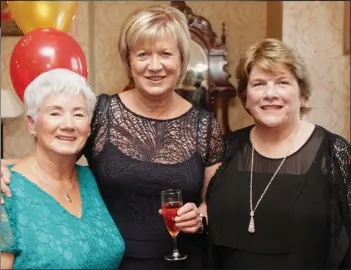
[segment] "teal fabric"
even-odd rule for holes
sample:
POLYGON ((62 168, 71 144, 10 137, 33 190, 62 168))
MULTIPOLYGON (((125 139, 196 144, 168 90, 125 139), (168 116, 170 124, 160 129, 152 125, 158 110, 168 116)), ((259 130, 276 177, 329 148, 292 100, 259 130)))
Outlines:
POLYGON ((93 175, 88 167, 76 165, 83 209, 82 215, 80 219, 72 215, 52 197, 22 175, 11 170, 11 187, 12 195, 1 209, 1 251, 15 253, 15 259, 13 268, 52 269, 114 269, 118 268, 125 250, 124 242, 101 197, 93 175))

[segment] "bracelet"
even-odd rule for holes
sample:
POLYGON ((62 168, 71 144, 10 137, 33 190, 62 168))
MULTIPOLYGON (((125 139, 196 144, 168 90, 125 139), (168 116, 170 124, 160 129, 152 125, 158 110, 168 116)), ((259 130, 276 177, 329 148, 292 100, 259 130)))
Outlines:
POLYGON ((207 224, 206 217, 201 213, 200 212, 199 216, 201 219, 201 225, 198 231, 198 233, 207 233, 207 224))

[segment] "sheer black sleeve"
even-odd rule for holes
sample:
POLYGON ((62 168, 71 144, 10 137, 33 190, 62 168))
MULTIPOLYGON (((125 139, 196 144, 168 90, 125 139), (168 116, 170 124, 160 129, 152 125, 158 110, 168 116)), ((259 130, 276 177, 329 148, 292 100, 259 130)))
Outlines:
POLYGON ((224 140, 222 132, 219 124, 215 117, 211 114, 209 118, 209 122, 207 142, 207 148, 205 162, 205 166, 208 167, 213 165, 219 162, 222 162, 225 153, 224 140))
POLYGON ((91 133, 84 148, 83 149, 83 153, 89 162, 92 157, 96 152, 100 152, 107 138, 108 122, 108 116, 106 112, 109 108, 110 96, 106 94, 101 94, 97 97, 97 101, 94 110, 93 117, 91 123, 91 133))
MULTIPOLYGON (((351 172, 351 148, 349 143, 343 138, 337 135, 333 134, 331 136, 330 150, 331 156, 330 168, 331 176, 337 196, 332 203, 332 207, 338 207, 341 214, 341 219, 343 220, 338 220, 337 216, 333 217, 333 221, 331 225, 332 233, 336 231, 340 226, 339 222, 342 222, 346 230, 347 235, 349 240, 347 253, 341 265, 341 269, 347 268, 348 270, 351 266, 351 251, 350 247, 351 241, 351 172)), ((332 213, 337 211, 332 209, 332 213)))

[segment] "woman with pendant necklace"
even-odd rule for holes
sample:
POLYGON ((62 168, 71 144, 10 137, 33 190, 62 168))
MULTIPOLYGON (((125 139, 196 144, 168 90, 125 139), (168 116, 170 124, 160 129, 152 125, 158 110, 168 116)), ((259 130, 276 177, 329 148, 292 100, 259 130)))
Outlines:
POLYGON ((350 222, 351 190, 350 186, 351 170, 351 150, 348 142, 341 137, 317 125, 301 120, 302 115, 307 112, 306 103, 310 96, 309 80, 303 60, 279 40, 267 39, 252 45, 241 57, 237 71, 238 95, 249 114, 253 117, 255 125, 230 133, 227 138, 228 148, 225 160, 212 179, 209 185, 206 199, 208 207, 209 231, 215 264, 214 268, 233 269, 336 269, 350 268, 350 222))
POLYGON ((1 269, 23 268, 32 269, 115 269, 119 266, 125 249, 124 242, 100 195, 93 175, 88 167, 76 165, 77 157, 85 144, 90 132, 90 124, 96 100, 96 96, 87 84, 85 78, 69 70, 63 69, 55 69, 39 75, 26 89, 24 99, 27 110, 27 126, 34 138, 35 144, 34 154, 18 162, 13 166, 9 166, 12 182, 11 187, 12 195, 1 209, 1 269))

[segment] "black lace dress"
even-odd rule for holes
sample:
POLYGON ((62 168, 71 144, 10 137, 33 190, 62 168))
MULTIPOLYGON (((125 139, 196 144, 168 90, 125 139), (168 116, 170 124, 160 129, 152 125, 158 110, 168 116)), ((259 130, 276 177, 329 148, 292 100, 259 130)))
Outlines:
MULTIPOLYGON (((255 212, 255 233, 251 234, 248 230, 250 218, 250 181, 251 153, 252 147, 249 134, 252 127, 243 129, 237 132, 236 137, 233 141, 230 155, 211 181, 208 190, 207 199, 210 235, 213 243, 213 254, 216 260, 215 268, 230 269, 312 269, 329 268, 327 262, 331 248, 331 243, 336 240, 332 238, 330 232, 335 231, 329 226, 336 224, 335 218, 331 218, 333 213, 332 208, 335 203, 331 198, 332 190, 332 183, 329 179, 328 167, 329 137, 327 132, 322 127, 316 126, 309 139, 298 151, 287 157, 283 165, 265 194, 255 212)), ((255 151, 253 174, 253 208, 282 160, 264 157, 255 151)), ((349 257, 345 255, 345 247, 342 243, 336 256, 349 257)), ((349 216, 346 212, 344 223, 346 229, 349 225, 349 216)), ((348 158, 342 163, 351 162, 348 158)), ((348 241, 346 236, 342 241, 348 241)), ((347 203, 343 206, 348 207, 347 203)))
POLYGON ((84 153, 95 176, 102 196, 126 243, 126 253, 120 269, 167 269, 180 267, 185 268, 201 268, 203 260, 204 240, 200 234, 179 234, 179 250, 188 254, 188 258, 180 263, 167 263, 164 256, 172 253, 172 239, 166 229, 162 218, 158 212, 160 208, 160 192, 165 189, 175 188, 183 190, 183 203, 190 202, 200 204, 205 168, 221 161, 223 156, 224 146, 220 128, 214 117, 206 111, 194 106, 181 116, 173 119, 165 120, 155 120, 138 115, 131 111, 123 104, 118 95, 113 95, 106 115, 101 122, 100 117, 103 110, 98 103, 92 123, 92 132, 85 149, 84 153))

